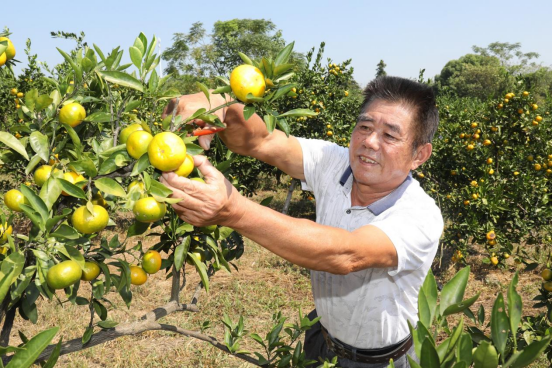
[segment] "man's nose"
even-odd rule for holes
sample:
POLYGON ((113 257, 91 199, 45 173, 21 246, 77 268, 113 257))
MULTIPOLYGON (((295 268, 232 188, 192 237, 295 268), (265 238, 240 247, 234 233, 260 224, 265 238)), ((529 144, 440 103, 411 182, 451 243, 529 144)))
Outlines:
POLYGON ((376 151, 378 150, 380 145, 379 138, 378 134, 375 132, 371 132, 371 133, 367 135, 363 142, 363 144, 366 148, 371 149, 376 151))

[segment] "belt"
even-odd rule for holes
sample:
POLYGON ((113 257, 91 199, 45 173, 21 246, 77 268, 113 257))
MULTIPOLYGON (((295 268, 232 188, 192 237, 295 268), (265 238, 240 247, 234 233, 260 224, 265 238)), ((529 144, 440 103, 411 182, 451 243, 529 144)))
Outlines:
POLYGON ((356 349, 335 339, 330 336, 325 328, 321 325, 321 331, 329 349, 339 357, 357 362, 373 364, 376 363, 389 363, 390 359, 394 361, 401 357, 411 348, 413 341, 411 333, 410 335, 402 341, 394 345, 380 349, 370 349, 364 350, 360 349, 356 349))

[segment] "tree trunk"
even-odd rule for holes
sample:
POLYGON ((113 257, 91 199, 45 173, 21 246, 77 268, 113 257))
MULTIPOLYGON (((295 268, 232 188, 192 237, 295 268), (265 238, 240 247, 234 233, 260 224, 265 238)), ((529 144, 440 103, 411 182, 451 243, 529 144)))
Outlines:
POLYGON ((293 179, 292 180, 288 189, 287 197, 282 210, 282 213, 287 215, 289 208, 293 192, 294 191, 297 180, 293 179))

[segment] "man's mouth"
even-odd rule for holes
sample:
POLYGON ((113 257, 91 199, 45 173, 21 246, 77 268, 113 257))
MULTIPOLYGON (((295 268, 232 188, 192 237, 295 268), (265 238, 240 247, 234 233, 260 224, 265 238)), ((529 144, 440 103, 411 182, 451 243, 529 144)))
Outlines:
POLYGON ((367 157, 363 156, 359 156, 361 161, 365 162, 366 163, 373 164, 377 164, 377 162, 367 157))

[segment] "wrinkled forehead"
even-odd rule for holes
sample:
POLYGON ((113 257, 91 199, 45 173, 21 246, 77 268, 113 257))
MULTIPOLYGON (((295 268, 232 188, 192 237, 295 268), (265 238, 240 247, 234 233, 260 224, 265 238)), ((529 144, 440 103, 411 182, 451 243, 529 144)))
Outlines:
POLYGON ((404 130, 409 130, 413 127, 413 123, 416 113, 416 109, 408 103, 399 101, 390 101, 381 99, 377 99, 370 102, 360 113, 357 118, 357 123, 362 121, 367 122, 373 121, 377 118, 382 120, 383 123, 387 125, 398 126, 404 130))

